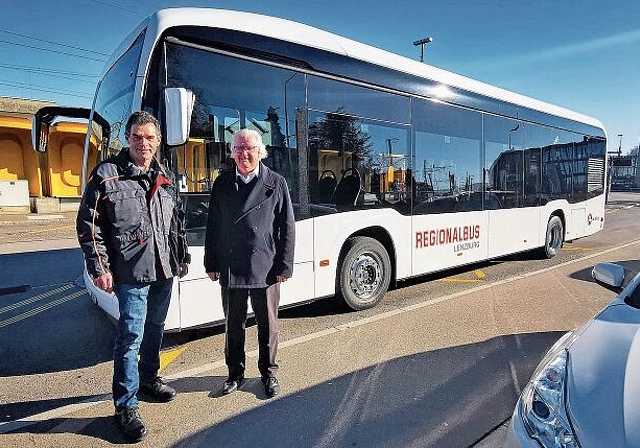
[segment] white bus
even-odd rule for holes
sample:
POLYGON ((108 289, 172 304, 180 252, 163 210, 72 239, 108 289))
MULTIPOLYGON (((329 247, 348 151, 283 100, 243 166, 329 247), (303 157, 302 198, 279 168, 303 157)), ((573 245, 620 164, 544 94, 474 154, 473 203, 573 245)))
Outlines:
MULTIPOLYGON (((356 311, 375 306, 396 281, 536 248, 544 256, 553 257, 565 241, 590 235, 604 228, 606 134, 600 121, 298 23, 250 13, 209 9, 183 8, 162 10, 146 19, 121 45, 108 64, 95 93, 84 157, 85 176, 97 162, 118 152, 124 144, 124 124, 131 112, 142 108, 160 118, 165 135, 160 158, 176 173, 186 208, 187 236, 193 261, 188 276, 176 283, 165 329, 173 331, 224 322, 219 285, 208 278, 203 265, 203 247, 210 187, 221 170, 232 167, 229 146, 233 132, 243 127, 259 131, 270 154, 264 163, 286 177, 295 207, 297 237, 293 278, 283 285, 281 305, 285 307, 335 295, 356 311)), ((88 278, 85 284, 95 302, 112 316, 118 315, 117 298, 99 291, 88 278)), ((46 134, 36 122, 35 137, 46 134)))

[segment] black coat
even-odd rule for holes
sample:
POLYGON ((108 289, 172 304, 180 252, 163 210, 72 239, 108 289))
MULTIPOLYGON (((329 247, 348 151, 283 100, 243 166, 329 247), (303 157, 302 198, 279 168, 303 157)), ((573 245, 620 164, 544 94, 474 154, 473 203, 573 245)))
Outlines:
POLYGON ((276 283, 276 275, 291 277, 293 272, 295 232, 295 219, 288 189, 285 179, 261 163, 255 185, 245 201, 239 192, 236 177, 235 167, 220 174, 214 183, 210 196, 204 260, 206 272, 220 272, 220 282, 222 287, 237 288, 262 288, 276 283))
POLYGON ((180 263, 190 263, 190 258, 187 249, 182 209, 171 173, 154 160, 151 167, 154 174, 150 175, 133 164, 128 156, 128 149, 124 148, 121 152, 96 166, 88 182, 79 207, 76 223, 79 244, 84 253, 87 270, 90 276, 94 278, 112 272, 115 284, 125 284, 154 281, 178 275, 180 263))

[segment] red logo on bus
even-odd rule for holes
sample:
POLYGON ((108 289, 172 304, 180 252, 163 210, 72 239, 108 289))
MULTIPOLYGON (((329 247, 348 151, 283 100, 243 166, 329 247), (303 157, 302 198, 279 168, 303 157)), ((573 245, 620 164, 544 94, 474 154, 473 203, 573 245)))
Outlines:
POLYGON ((470 241, 479 239, 480 235, 480 225, 466 225, 468 226, 454 227, 415 232, 415 246, 417 249, 422 248, 456 243, 470 241))

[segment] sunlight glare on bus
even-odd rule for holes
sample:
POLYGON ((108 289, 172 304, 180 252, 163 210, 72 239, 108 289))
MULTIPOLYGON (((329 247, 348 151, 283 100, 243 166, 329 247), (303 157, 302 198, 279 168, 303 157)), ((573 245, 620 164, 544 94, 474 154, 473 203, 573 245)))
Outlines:
POLYGON ((449 87, 441 84, 431 89, 431 93, 438 99, 442 99, 450 97, 453 93, 449 87))

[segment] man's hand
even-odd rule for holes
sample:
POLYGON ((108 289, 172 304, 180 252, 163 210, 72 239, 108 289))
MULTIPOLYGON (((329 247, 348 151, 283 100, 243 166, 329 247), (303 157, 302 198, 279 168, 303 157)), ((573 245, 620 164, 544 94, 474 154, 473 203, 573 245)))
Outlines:
POLYGON ((186 263, 181 263, 180 266, 180 270, 178 274, 180 279, 181 278, 182 278, 188 274, 188 264, 186 263))
POLYGON ((277 275, 276 278, 277 282, 283 282, 287 281, 288 277, 281 275, 277 275))
POLYGON ((110 272, 98 277, 94 278, 93 281, 94 285, 100 289, 108 293, 113 293, 113 277, 110 272))
POLYGON ((219 280, 220 276, 220 272, 208 272, 208 275, 211 280, 214 281, 214 282, 219 280))

